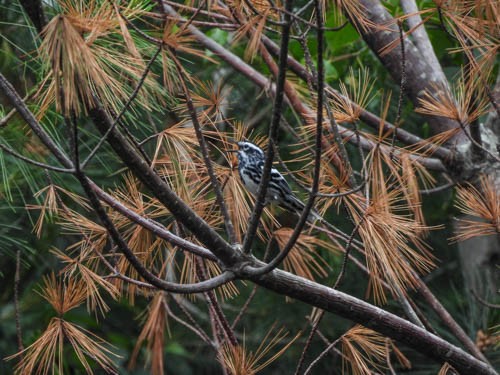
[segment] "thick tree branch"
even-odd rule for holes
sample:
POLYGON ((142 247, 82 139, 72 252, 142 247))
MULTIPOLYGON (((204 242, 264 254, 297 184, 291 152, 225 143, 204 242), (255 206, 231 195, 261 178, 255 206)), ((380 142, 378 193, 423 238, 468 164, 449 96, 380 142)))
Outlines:
POLYGON ((406 15, 412 15, 407 18, 408 25, 411 30, 413 30, 411 34, 415 44, 421 56, 425 56, 427 61, 434 73, 439 79, 442 82, 447 82, 444 73, 435 53, 428 34, 425 29, 423 21, 421 17, 415 0, 400 0, 401 5, 406 15))
MULTIPOLYGON (((299 300, 308 304, 339 315, 345 318, 356 322, 410 346, 423 354, 440 362, 448 362, 462 374, 480 374, 497 375, 495 370, 459 348, 413 324, 381 309, 343 293, 322 285, 280 270, 274 270, 273 272, 255 278, 249 277, 252 281, 263 287, 299 300)), ((244 277, 244 273, 240 276, 244 277)))
POLYGON ((465 348, 477 358, 483 362, 487 362, 487 360, 483 354, 471 339, 457 322, 453 318, 450 314, 433 294, 426 284, 421 279, 417 274, 416 276, 417 285, 416 289, 440 318, 444 323, 465 347, 465 348))
MULTIPOLYGON (((350 19, 368 45, 376 55, 393 78, 395 82, 400 82, 402 73, 401 68, 401 52, 400 48, 394 48, 389 51, 383 51, 386 47, 398 41, 399 33, 396 21, 383 6, 379 0, 360 0, 359 2, 365 10, 365 16, 375 27, 362 27, 358 19, 350 19)), ((431 95, 436 93, 438 84, 442 87, 448 87, 447 81, 443 81, 444 76, 439 71, 435 71, 432 66, 414 44, 406 37, 405 41, 407 89, 406 93, 415 106, 419 106, 419 100, 426 91, 431 95)), ((452 120, 441 117, 428 116, 429 123, 434 134, 438 134, 449 130, 458 128, 459 124, 452 120)))

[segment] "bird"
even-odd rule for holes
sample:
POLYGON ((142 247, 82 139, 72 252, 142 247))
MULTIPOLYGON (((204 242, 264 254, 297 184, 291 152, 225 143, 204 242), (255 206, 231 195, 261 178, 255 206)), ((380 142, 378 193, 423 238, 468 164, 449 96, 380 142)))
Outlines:
MULTIPOLYGON (((238 164, 238 169, 241 181, 245 187, 252 195, 257 196, 258 188, 262 178, 265 159, 264 151, 259 147, 253 143, 246 141, 237 142, 238 150, 228 150, 231 152, 237 152, 238 164)), ((303 202, 295 196, 286 180, 280 172, 276 169, 272 168, 270 174, 270 178, 265 197, 265 205, 271 204, 275 204, 298 215, 301 214, 305 206, 303 202)), ((308 222, 314 222, 322 217, 312 209, 308 217, 308 222)))

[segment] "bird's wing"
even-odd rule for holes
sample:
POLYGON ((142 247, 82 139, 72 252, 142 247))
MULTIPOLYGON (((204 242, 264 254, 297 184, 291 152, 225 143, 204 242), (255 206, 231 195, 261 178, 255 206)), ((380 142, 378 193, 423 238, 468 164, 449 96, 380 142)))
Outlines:
POLYGON ((271 171, 271 182, 274 183, 285 192, 288 194, 293 194, 291 189, 288 183, 281 173, 276 169, 272 168, 271 171))

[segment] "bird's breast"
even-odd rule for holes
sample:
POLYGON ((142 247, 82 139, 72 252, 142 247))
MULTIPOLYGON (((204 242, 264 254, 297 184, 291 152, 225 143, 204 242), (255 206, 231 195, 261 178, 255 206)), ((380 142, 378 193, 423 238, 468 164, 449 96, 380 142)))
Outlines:
POLYGON ((250 168, 245 168, 240 170, 240 176, 242 180, 243 183, 249 192, 254 195, 257 194, 258 187, 261 179, 261 172, 259 175, 258 171, 255 171, 250 168))

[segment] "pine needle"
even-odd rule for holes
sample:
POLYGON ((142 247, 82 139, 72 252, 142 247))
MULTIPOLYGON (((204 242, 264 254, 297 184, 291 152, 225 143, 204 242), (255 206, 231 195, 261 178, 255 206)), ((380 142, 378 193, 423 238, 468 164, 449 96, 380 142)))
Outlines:
POLYGON ((156 292, 149 305, 147 311, 146 319, 135 346, 128 366, 129 370, 134 369, 139 352, 139 351, 144 342, 148 342, 146 347, 149 354, 150 362, 151 374, 156 375, 164 375, 164 357, 163 353, 165 342, 165 330, 168 329, 168 316, 164 304, 167 303, 164 292, 156 292))
POLYGON ((374 331, 359 325, 356 325, 347 332, 341 337, 343 358, 343 373, 349 365, 352 375, 371 375, 373 370, 385 372, 386 354, 386 338, 380 334, 374 331))
POLYGON ((458 234, 450 239, 453 241, 463 241, 474 237, 500 234, 500 193, 491 176, 482 176, 480 179, 480 184, 478 188, 469 183, 457 188, 457 199, 456 206, 463 214, 472 216, 474 218, 460 218, 458 226, 458 234))
POLYGON ((279 330, 271 337, 273 330, 272 327, 261 341, 261 343, 255 352, 247 350, 244 336, 242 345, 234 346, 226 342, 221 348, 218 357, 219 360, 231 375, 251 375, 256 374, 268 366, 282 355, 293 343, 300 335, 300 332, 294 337, 284 346, 274 354, 270 355, 274 348, 288 336, 288 333, 284 332, 283 327, 279 330))
MULTIPOLYGON (((317 248, 321 246, 327 250, 340 254, 339 248, 332 244, 321 240, 317 237, 302 233, 287 257, 285 259, 283 265, 286 271, 294 273, 299 276, 312 280, 316 277, 325 277, 329 274, 326 270, 330 268, 326 260, 319 255, 317 248)), ((283 227, 275 231, 273 234, 277 241, 279 247, 282 248, 287 244, 289 239, 293 232, 292 228, 283 227)))

